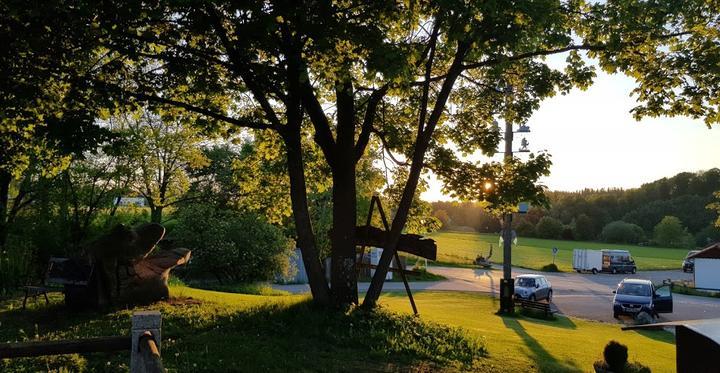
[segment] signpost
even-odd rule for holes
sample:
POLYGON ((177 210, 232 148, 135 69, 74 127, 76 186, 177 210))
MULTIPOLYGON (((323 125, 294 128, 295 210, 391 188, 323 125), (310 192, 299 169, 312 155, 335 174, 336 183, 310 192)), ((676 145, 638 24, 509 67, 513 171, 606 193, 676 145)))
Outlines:
POLYGON ((553 247, 552 249, 553 259, 553 263, 552 261, 553 265, 555 263, 555 259, 558 252, 558 248, 557 247, 553 247))

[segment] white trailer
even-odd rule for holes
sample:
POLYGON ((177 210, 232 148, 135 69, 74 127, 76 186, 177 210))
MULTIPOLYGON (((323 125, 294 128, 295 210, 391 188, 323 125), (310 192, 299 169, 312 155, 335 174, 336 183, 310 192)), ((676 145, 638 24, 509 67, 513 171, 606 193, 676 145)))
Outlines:
POLYGON ((573 249, 573 269, 579 273, 585 271, 589 271, 595 274, 602 271, 603 265, 603 254, 601 250, 577 249, 573 249))

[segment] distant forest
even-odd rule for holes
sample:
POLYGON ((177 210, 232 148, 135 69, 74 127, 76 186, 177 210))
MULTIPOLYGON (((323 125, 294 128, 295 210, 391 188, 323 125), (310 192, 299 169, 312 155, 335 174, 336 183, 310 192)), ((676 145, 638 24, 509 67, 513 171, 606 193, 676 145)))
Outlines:
MULTIPOLYGON (((717 212, 706 207, 716 200, 713 193, 720 190, 720 169, 714 168, 707 171, 695 173, 683 172, 669 178, 660 179, 633 189, 588 189, 576 192, 546 192, 551 204, 549 209, 531 207, 527 214, 514 214, 513 227, 519 236, 575 240, 595 240, 609 242, 643 244, 673 247, 701 247, 720 240, 720 229, 713 224, 717 218, 717 212)), ((433 213, 442 223, 442 229, 473 231, 488 233, 499 232, 501 228, 499 219, 482 209, 481 205, 474 203, 432 202, 433 213)))

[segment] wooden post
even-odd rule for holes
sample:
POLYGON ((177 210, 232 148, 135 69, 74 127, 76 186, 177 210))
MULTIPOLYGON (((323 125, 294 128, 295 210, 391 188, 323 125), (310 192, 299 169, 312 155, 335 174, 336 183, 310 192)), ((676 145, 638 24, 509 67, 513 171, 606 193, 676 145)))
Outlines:
POLYGON ((159 311, 141 311, 133 314, 132 318, 131 339, 132 337, 131 352, 131 356, 130 373, 144 373, 149 371, 146 368, 149 363, 145 361, 144 357, 158 355, 155 357, 159 358, 161 345, 161 315, 159 311), (140 347, 141 338, 145 338, 149 337, 146 332, 150 334, 156 347, 156 354, 144 354, 140 347))

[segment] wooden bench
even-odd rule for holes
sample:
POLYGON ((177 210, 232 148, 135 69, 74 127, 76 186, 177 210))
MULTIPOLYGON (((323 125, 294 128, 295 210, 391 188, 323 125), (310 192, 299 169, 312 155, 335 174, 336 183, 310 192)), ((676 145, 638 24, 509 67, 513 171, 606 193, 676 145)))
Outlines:
POLYGON ((49 305, 49 299, 47 294, 51 290, 47 288, 48 282, 48 278, 54 264, 56 258, 51 258, 48 264, 48 266, 39 284, 35 285, 30 285, 29 283, 21 288, 24 290, 24 297, 22 307, 24 311, 26 308, 28 298, 32 297, 37 304, 37 297, 42 295, 45 299, 47 304, 49 305))
POLYGON ((92 266, 85 268, 75 263, 69 258, 51 257, 49 260, 47 269, 39 285, 27 285, 22 287, 25 293, 22 308, 25 311, 28 298, 32 297, 37 303, 37 297, 43 295, 48 305, 49 299, 47 294, 52 291, 61 291, 54 286, 65 286, 69 285, 82 286, 87 286, 88 282, 93 270, 92 266))
POLYGON ((530 309, 543 312, 546 318, 557 312, 552 309, 550 302, 544 302, 521 299, 517 298, 519 299, 515 299, 515 305, 520 307, 524 309, 530 309))

